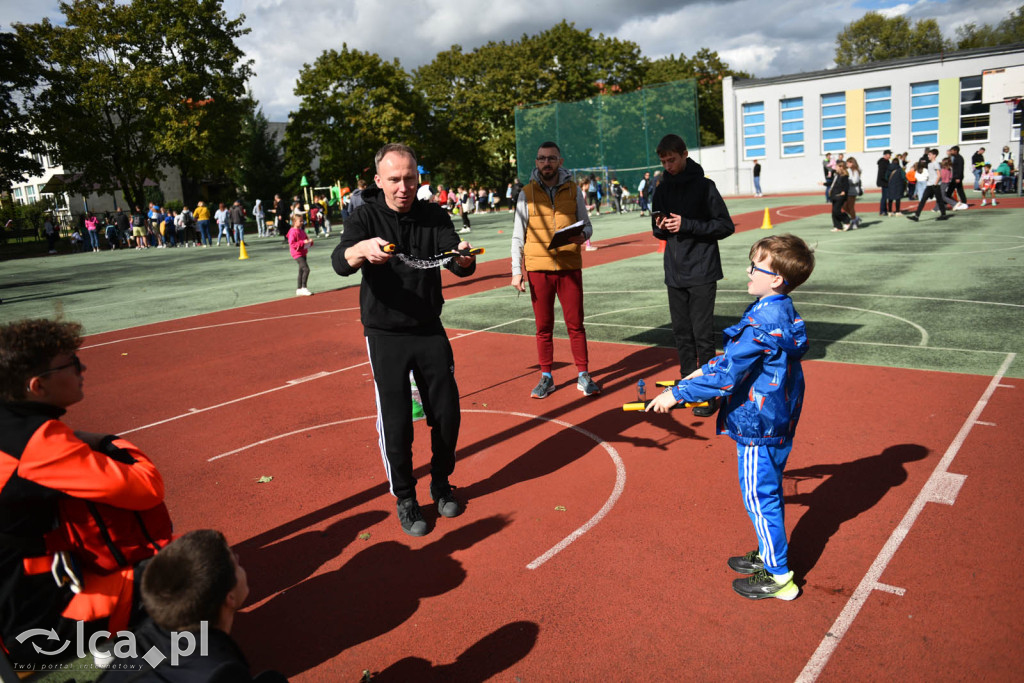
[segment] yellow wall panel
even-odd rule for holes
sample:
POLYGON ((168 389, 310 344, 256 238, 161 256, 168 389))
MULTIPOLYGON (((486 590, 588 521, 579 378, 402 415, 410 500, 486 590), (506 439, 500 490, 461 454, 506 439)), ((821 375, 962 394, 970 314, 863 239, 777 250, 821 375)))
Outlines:
POLYGON ((846 146, 847 154, 861 152, 864 148, 864 108, 865 98, 863 89, 846 90, 846 146))
POLYGON ((939 145, 944 148, 940 152, 949 146, 957 145, 959 141, 959 126, 960 98, 959 78, 953 78, 939 79, 939 129, 938 133, 939 145))

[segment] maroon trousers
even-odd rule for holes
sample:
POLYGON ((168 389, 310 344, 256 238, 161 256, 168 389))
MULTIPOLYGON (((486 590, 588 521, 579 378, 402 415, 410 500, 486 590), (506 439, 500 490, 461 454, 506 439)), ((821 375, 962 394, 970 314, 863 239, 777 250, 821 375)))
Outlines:
POLYGON ((564 321, 567 327, 573 359, 578 372, 588 372, 588 355, 584 320, 582 274, 582 270, 564 270, 562 271, 535 271, 527 273, 536 325, 536 333, 539 363, 541 371, 550 373, 553 360, 554 302, 556 295, 563 310, 564 321))

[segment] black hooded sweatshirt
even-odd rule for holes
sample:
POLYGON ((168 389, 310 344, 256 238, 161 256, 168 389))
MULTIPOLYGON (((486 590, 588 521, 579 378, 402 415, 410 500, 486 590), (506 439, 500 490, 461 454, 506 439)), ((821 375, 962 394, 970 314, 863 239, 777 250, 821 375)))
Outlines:
MULTIPOLYGON (((394 256, 382 265, 363 263, 360 296, 361 318, 366 336, 388 334, 433 334, 444 330, 439 319, 443 302, 440 268, 416 269, 394 256)), ((363 191, 364 205, 348 219, 340 242, 332 254, 332 265, 340 276, 348 276, 360 269, 350 266, 344 256, 346 249, 367 238, 380 237, 395 245, 397 251, 415 258, 427 259, 457 248, 460 239, 447 212, 438 205, 417 199, 408 213, 399 213, 387 206, 382 189, 373 188, 363 191)), ((475 270, 475 262, 468 268, 460 267, 453 258, 445 266, 458 277, 470 276, 475 270)))
POLYGON ((687 159, 685 167, 681 173, 674 175, 665 172, 653 200, 653 211, 681 215, 681 228, 676 234, 658 229, 652 217, 652 227, 655 238, 667 241, 664 257, 665 285, 682 288, 715 282, 723 278, 718 242, 734 233, 735 227, 727 208, 713 181, 705 177, 703 168, 692 159, 687 159))

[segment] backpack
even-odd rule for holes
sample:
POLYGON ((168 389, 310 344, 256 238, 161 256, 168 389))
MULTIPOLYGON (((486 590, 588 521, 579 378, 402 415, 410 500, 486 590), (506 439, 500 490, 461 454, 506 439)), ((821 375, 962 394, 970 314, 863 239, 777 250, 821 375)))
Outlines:
POLYGON ((68 498, 60 502, 58 528, 46 535, 46 548, 51 552, 70 551, 82 566, 104 574, 132 566, 153 556, 173 539, 173 526, 166 506, 163 502, 148 510, 136 511, 80 499, 68 498))

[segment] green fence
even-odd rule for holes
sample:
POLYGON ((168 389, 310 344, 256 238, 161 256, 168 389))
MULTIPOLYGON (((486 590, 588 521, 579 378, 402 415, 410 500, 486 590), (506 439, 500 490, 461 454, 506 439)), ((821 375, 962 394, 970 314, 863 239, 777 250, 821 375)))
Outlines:
POLYGON ((634 193, 643 173, 660 169, 655 147, 663 136, 672 133, 680 135, 692 150, 699 146, 696 83, 693 79, 656 85, 633 92, 598 96, 571 103, 550 103, 516 108, 515 114, 518 173, 520 183, 528 182, 537 148, 543 141, 552 140, 559 144, 566 168, 597 173, 607 179, 617 179, 634 193))

